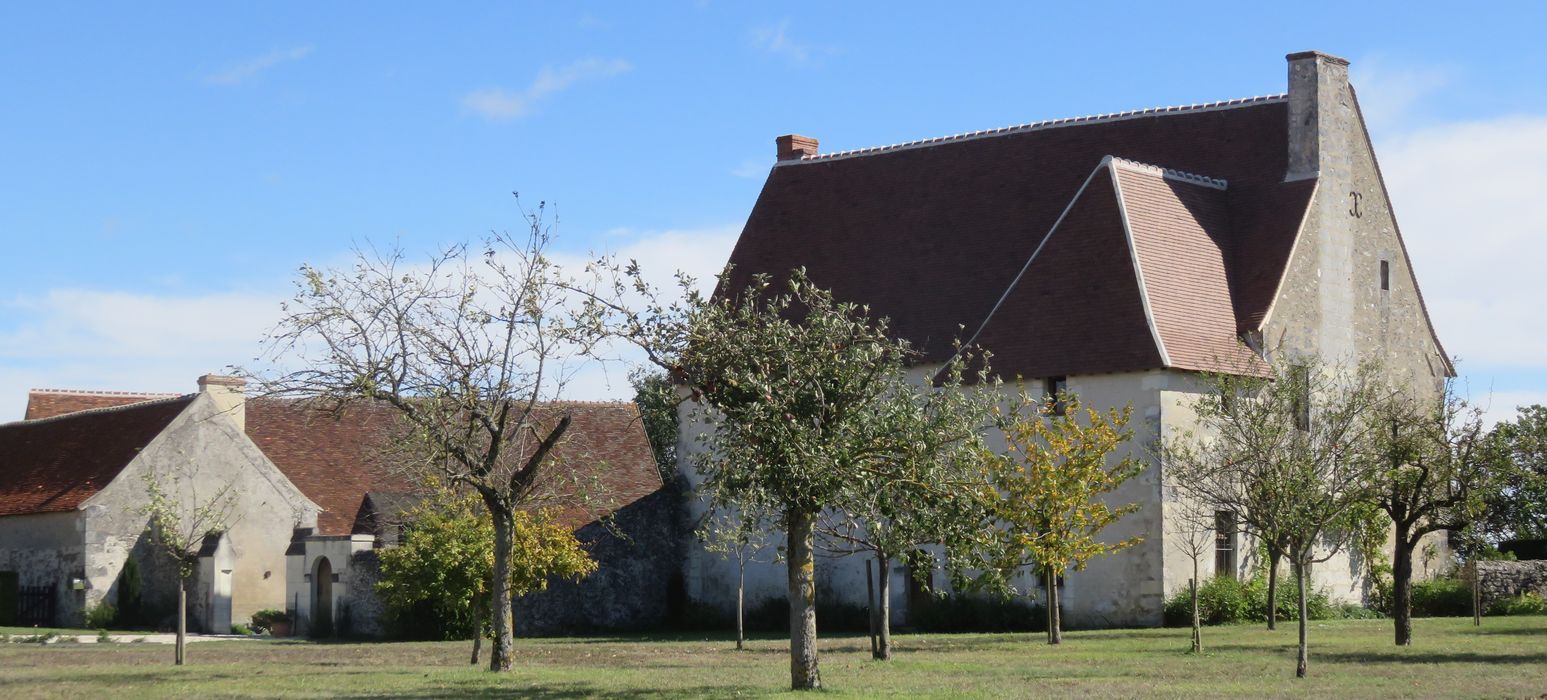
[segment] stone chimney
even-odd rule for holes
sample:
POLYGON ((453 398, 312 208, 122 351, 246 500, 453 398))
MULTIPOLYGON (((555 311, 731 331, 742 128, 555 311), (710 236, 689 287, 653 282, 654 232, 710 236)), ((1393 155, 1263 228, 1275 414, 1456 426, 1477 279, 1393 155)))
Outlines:
POLYGON ((797 160, 804 156, 813 156, 818 154, 818 140, 811 137, 792 134, 788 134, 776 137, 777 157, 778 161, 797 160))
POLYGON ((1315 51, 1288 54, 1288 87, 1289 129, 1287 181, 1332 174, 1330 170, 1346 175, 1349 165, 1348 158, 1351 130, 1357 127, 1349 81, 1349 62, 1345 59, 1315 51))
POLYGON ((218 411, 230 417, 235 423, 238 429, 245 432, 245 397, 244 390, 247 380, 238 377, 208 374, 198 378, 198 385, 201 393, 209 394, 218 411))

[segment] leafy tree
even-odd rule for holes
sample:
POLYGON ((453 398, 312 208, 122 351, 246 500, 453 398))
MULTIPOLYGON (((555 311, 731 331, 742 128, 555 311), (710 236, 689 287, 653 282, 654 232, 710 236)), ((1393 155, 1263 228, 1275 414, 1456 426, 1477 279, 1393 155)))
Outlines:
POLYGON ((635 402, 639 408, 647 436, 651 444, 663 482, 668 485, 677 481, 677 443, 679 428, 677 409, 680 401, 675 388, 664 373, 653 373, 635 377, 633 383, 635 391, 635 402))
POLYGON ((187 586, 196 572, 199 549, 207 537, 217 537, 231 526, 237 498, 231 482, 227 482, 201 494, 197 476, 198 466, 192 459, 186 459, 171 467, 165 475, 149 469, 144 474, 147 497, 141 513, 147 516, 151 543, 157 552, 174 563, 178 582, 177 601, 177 627, 174 655, 176 665, 184 665, 186 660, 187 604, 187 586))
POLYGON ((494 233, 477 249, 456 245, 420 265, 410 265, 401 250, 378 254, 358 253, 353 270, 339 271, 303 266, 295 294, 269 343, 269 353, 280 365, 301 367, 267 381, 268 393, 308 397, 322 405, 342 409, 353 402, 369 402, 393 408, 403 426, 394 440, 404 456, 400 463, 417 478, 429 472, 450 487, 476 492, 492 520, 495 551, 491 592, 493 637, 490 670, 509 671, 512 662, 511 581, 519 579, 513 559, 518 512, 554 505, 581 505, 594 495, 553 465, 573 418, 565 407, 548 402, 563 396, 568 381, 610 332, 593 288, 566 276, 546 254, 553 230, 540 205, 536 213, 525 213, 528 232, 523 238, 494 233))
POLYGON ((1314 563, 1328 560, 1351 538, 1350 513, 1371 498, 1371 457, 1376 451, 1368 417, 1378 404, 1374 364, 1363 364, 1352 371, 1326 366, 1314 358, 1286 358, 1272 365, 1267 376, 1215 375, 1208 378, 1215 386, 1191 402, 1203 434, 1188 433, 1170 438, 1161 450, 1173 484, 1185 495, 1234 512, 1268 543, 1277 543, 1290 562, 1297 582, 1298 636, 1297 676, 1304 677, 1308 669, 1307 608, 1308 568, 1314 563))
MULTIPOLYGON (((375 588, 388 606, 403 613, 427 602, 453 630, 470 630, 474 642, 471 663, 478 664, 494 569, 495 541, 493 525, 483 512, 480 499, 472 494, 458 495, 446 489, 437 489, 432 496, 405 514, 404 537, 397 546, 380 551, 381 579, 375 588)), ((555 522, 547 512, 516 511, 512 520, 511 577, 507 585, 514 597, 545 589, 551 577, 579 581, 597 568, 569 528, 555 522)))
POLYGON ((845 508, 818 521, 817 532, 820 548, 840 556, 862 554, 875 557, 879 572, 876 659, 889 660, 892 656, 890 637, 890 571, 894 562, 907 561, 909 570, 923 574, 934 571, 935 557, 924 547, 937 544, 944 549, 946 565, 958 579, 974 563, 973 552, 980 546, 983 527, 994 494, 980 467, 984 433, 996 423, 1000 383, 991 379, 986 361, 962 351, 928 383, 909 382, 900 376, 876 415, 880 431, 876 438, 889 458, 886 473, 865 479, 865 487, 855 492, 845 508), (980 367, 967 382, 966 367, 980 367))
POLYGON ((1490 434, 1490 441, 1500 462, 1497 467, 1498 480, 1487 495, 1486 519, 1477 523, 1484 535, 1506 539, 1547 539, 1547 406, 1533 405, 1520 408, 1514 420, 1499 423, 1490 434))
POLYGON ((1488 491, 1498 477, 1497 463, 1483 425, 1482 412, 1448 392, 1431 402, 1394 392, 1371 414, 1370 434, 1376 440, 1373 503, 1388 516, 1392 531, 1392 610, 1396 645, 1411 645, 1411 624, 1413 555, 1423 538, 1430 533, 1461 530, 1486 514, 1488 491))
POLYGON ((983 581, 994 588, 1012 592, 1011 578, 1024 567, 1031 567, 1041 575, 1047 592, 1048 644, 1062 643, 1057 581, 1068 568, 1083 569, 1091 559, 1131 547, 1142 539, 1136 537, 1109 544, 1097 538, 1105 528, 1138 508, 1138 504, 1111 505, 1104 498, 1143 471, 1143 463, 1129 456, 1112 463, 1113 453, 1132 437, 1127 427, 1132 407, 1104 412, 1081 407, 1076 396, 1059 396, 1047 401, 1033 399, 1021 390, 1021 405, 1002 428, 1007 448, 1002 454, 986 454, 989 481, 1001 495, 991 513, 997 524, 996 537, 986 559, 989 570, 983 581))

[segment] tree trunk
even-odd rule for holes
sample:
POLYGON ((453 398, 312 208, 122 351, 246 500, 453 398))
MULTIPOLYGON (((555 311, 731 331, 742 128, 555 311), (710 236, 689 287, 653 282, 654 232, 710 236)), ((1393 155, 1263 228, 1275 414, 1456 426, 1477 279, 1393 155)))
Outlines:
POLYGON ((1298 639, 1296 678, 1306 678, 1308 667, 1308 642, 1307 638, 1308 624, 1307 586, 1304 563, 1296 558, 1293 568, 1297 583, 1298 639))
POLYGON ((481 647, 481 643, 483 635, 483 601, 476 595, 472 603, 473 613, 473 644, 470 662, 471 665, 476 665, 480 663, 481 647))
POLYGON ((1053 645, 1062 644, 1061 626, 1060 603, 1058 588, 1058 578, 1053 567, 1048 567, 1046 571, 1048 638, 1048 644, 1053 645))
POLYGON ((1197 581, 1198 571, 1198 560, 1193 558, 1193 569, 1194 577, 1189 581, 1192 622, 1192 653, 1202 653, 1201 632, 1201 623, 1199 610, 1197 581))
POLYGON ((868 559, 865 562, 867 593, 867 610, 869 626, 870 645, 873 657, 878 655, 878 621, 876 609, 875 592, 874 588, 873 561, 868 559))
POLYGON ((179 577, 178 594, 177 623, 175 646, 175 665, 185 665, 186 655, 187 611, 186 580, 179 577))
POLYGON ((510 511, 493 503, 488 503, 494 525, 495 545, 493 578, 491 582, 491 625, 492 629, 490 670, 497 672, 511 671, 512 666, 513 639, 512 624, 512 604, 510 584, 510 561, 513 533, 513 516, 510 511))
POLYGON ((795 690, 819 689, 821 685, 818 666, 815 573, 814 569, 813 530, 816 514, 791 510, 786 514, 787 530, 787 568, 790 623, 791 687, 795 690))
POLYGON ((1410 646, 1412 631, 1411 602, 1412 580, 1412 563, 1413 547, 1404 528, 1399 528, 1395 538, 1393 561, 1393 589, 1392 612, 1395 629, 1395 644, 1399 646, 1410 646))
POLYGON ((738 560, 738 578, 736 620, 736 650, 743 650, 745 637, 744 632, 744 575, 745 565, 744 560, 738 560))
POLYGON ((890 660, 892 656, 890 641, 890 564, 888 556, 879 555, 877 569, 879 602, 878 623, 878 647, 872 658, 880 660, 890 660))
POLYGON ((1472 602, 1474 625, 1480 627, 1482 619, 1480 584, 1480 576, 1476 560, 1474 558, 1471 563, 1472 577, 1472 602))
POLYGON ((1277 606, 1278 568, 1282 553, 1277 547, 1271 546, 1267 548, 1269 559, 1267 601, 1267 629, 1276 631, 1277 606))

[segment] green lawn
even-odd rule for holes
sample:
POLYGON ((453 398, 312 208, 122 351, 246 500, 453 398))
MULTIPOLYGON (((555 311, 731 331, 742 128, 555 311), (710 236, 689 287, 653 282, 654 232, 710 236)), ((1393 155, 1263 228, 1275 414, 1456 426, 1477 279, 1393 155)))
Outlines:
MULTIPOLYGON (((1038 635, 900 635, 897 658, 889 663, 870 661, 864 637, 829 637, 822 640, 822 674, 831 696, 1029 697, 1280 696, 1355 697, 1539 697, 1547 692, 1547 617, 1489 618, 1479 630, 1466 619, 1425 619, 1416 621, 1414 647, 1394 648, 1389 621, 1320 621, 1312 626, 1311 679, 1294 680, 1294 625, 1270 633, 1254 625, 1205 629, 1206 655, 1187 654, 1188 630, 1118 630, 1069 633, 1062 647, 1049 648, 1038 635)), ((172 696, 359 697, 528 696, 555 698, 617 695, 635 697, 717 697, 781 692, 789 680, 786 641, 760 638, 740 653, 726 639, 672 638, 519 639, 516 672, 499 676, 467 667, 468 643, 410 643, 208 642, 189 647, 190 666, 173 667, 171 646, 139 644, 85 645, 0 644, 0 697, 161 697, 172 696)))

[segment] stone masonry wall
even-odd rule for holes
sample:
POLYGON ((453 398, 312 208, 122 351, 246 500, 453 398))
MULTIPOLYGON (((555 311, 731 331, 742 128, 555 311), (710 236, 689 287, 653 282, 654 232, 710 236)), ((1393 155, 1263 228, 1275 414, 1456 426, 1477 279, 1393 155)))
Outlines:
MULTIPOLYGON (((1512 597, 1528 591, 1547 598, 1547 561, 1539 560, 1528 561, 1477 561, 1477 570, 1481 583, 1480 587, 1481 607, 1485 611, 1497 600, 1512 597)), ((1464 570, 1464 575, 1470 583, 1471 572, 1469 568, 1464 570)))

